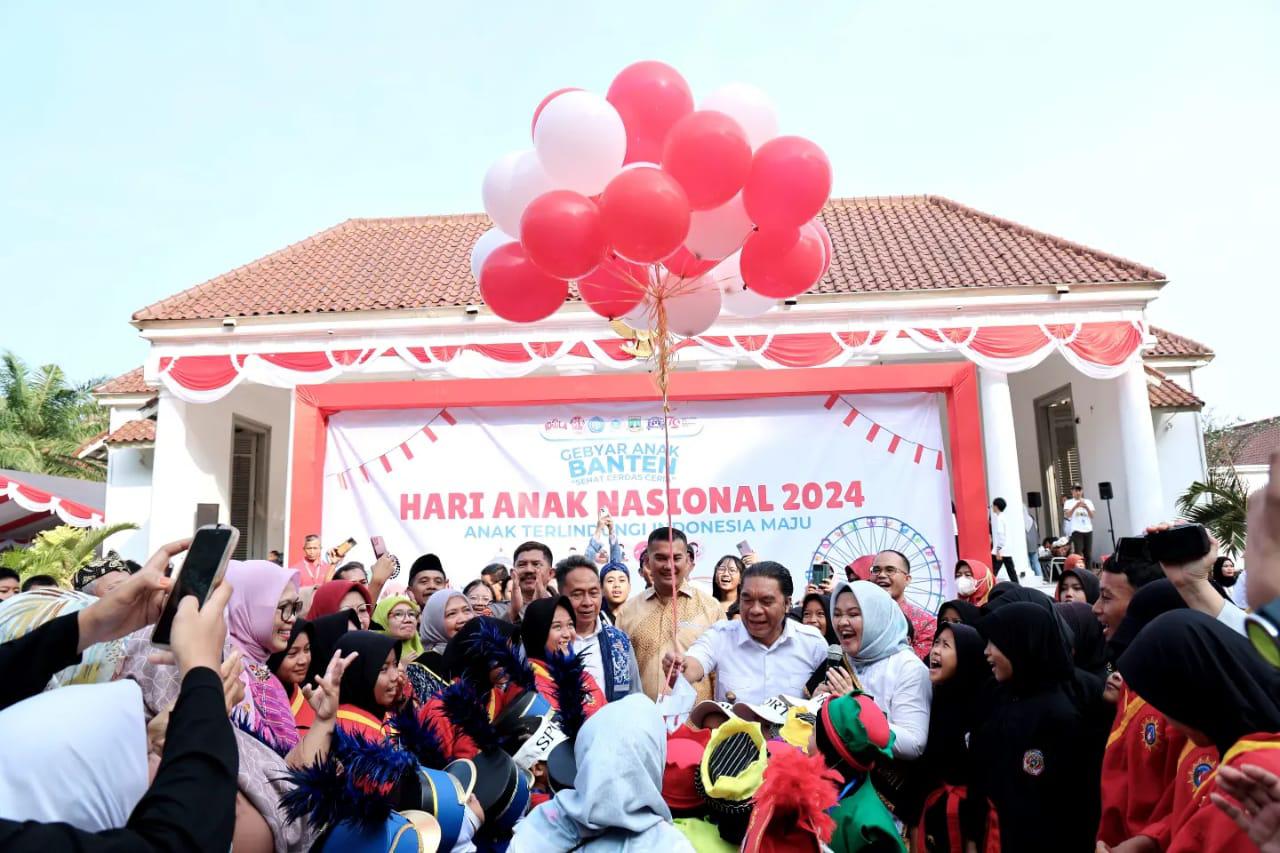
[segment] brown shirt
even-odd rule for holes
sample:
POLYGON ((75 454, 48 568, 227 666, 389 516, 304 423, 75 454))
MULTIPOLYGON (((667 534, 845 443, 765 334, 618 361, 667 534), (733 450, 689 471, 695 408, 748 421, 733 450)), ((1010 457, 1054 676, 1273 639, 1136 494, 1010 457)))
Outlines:
MULTIPOLYGON (((663 682, 662 660, 665 654, 672 650, 672 623, 673 609, 670 601, 659 598, 651 587, 628 602, 617 612, 616 626, 629 635, 640 670, 644 693, 656 701, 663 682)), ((720 603, 710 595, 686 583, 678 592, 678 636, 683 652, 687 650, 707 628, 724 618, 720 603)), ((708 678, 694 686, 699 700, 711 698, 711 685, 708 678)))

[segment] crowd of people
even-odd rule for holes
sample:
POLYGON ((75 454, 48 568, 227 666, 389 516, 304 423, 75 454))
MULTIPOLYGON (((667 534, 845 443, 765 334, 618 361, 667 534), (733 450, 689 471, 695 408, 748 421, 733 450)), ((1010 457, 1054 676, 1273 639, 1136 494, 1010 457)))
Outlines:
MULTIPOLYGON (((1208 851, 1280 848, 1280 636, 1266 606, 1280 594, 1280 457, 1267 492, 1251 509, 1246 610, 1239 606, 1236 565, 1216 553, 1177 566, 1133 555, 1061 560, 1053 596, 996 576, 995 562, 968 556, 955 566, 956 596, 931 614, 910 600, 913 565, 899 551, 881 551, 862 568, 796 588, 789 568, 756 554, 724 556, 712 565, 710 593, 690 581, 698 557, 681 529, 653 530, 634 569, 604 519, 587 549, 558 560, 543 542, 527 542, 462 586, 433 553, 416 557, 398 588, 396 558, 385 554, 367 569, 309 537, 300 565, 235 560, 203 604, 190 596, 179 605, 167 651, 149 641, 184 541, 163 547, 143 567, 109 554, 78 570, 68 590, 0 570, 0 850, 469 850, 1208 851)), ((1082 519, 1093 510, 1079 497, 1063 508, 1082 519)))

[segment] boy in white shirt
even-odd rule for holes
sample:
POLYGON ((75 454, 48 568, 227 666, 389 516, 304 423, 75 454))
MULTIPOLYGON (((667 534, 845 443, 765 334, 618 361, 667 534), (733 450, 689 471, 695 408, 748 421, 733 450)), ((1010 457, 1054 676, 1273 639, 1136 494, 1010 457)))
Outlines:
POLYGON ((1068 521, 1070 533, 1074 548, 1074 552, 1084 557, 1086 567, 1092 566, 1092 549, 1094 504, 1083 496, 1083 488, 1079 483, 1072 486, 1072 497, 1064 501, 1063 512, 1068 521))

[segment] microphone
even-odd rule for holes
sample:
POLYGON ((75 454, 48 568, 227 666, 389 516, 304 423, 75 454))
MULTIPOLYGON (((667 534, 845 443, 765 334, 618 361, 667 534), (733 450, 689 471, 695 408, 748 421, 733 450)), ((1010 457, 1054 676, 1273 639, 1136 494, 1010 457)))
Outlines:
POLYGON ((833 666, 838 665, 844 665, 844 654, 841 646, 837 644, 833 644, 828 646, 827 659, 828 664, 833 666))

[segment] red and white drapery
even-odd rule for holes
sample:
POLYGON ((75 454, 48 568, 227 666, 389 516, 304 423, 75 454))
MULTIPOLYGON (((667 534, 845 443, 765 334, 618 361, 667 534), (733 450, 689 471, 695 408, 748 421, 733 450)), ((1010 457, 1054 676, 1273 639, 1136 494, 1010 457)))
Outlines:
POLYGON ((76 527, 95 527, 103 525, 104 519, 102 511, 31 486, 0 474, 0 497, 11 501, 19 507, 31 513, 48 512, 56 514, 63 522, 76 527))
MULTIPOLYGON (((993 326, 923 327, 840 332, 814 332, 727 336, 709 335, 683 340, 678 349, 698 348, 710 356, 746 360, 762 368, 838 367, 859 356, 877 355, 896 339, 906 337, 928 352, 956 352, 982 367, 1012 373, 1032 368, 1056 351, 1085 376, 1102 379, 1118 377, 1139 360, 1146 328, 1138 322, 1100 322, 1096 323, 993 326)), ((630 342, 620 338, 441 345, 387 345, 307 351, 168 356, 158 359, 158 380, 177 397, 191 403, 211 402, 224 396, 243 381, 284 388, 328 382, 342 374, 389 370, 383 358, 395 358, 414 371, 440 371, 457 378, 509 378, 527 375, 544 366, 584 361, 619 370, 634 368, 636 358, 625 350, 630 342)))

